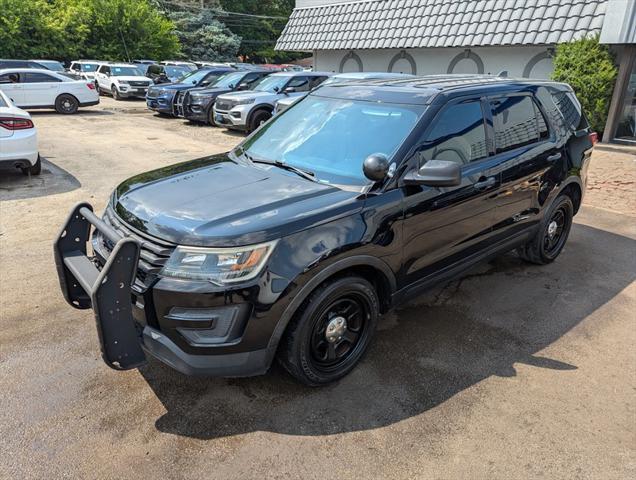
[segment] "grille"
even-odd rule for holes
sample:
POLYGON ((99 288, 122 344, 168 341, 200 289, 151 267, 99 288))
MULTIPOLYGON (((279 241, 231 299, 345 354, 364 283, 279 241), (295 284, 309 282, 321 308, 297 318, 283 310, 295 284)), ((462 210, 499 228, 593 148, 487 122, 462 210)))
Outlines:
POLYGON ((216 109, 222 111, 227 111, 231 109, 232 105, 229 101, 225 101, 221 100, 222 101, 217 100, 215 104, 216 105, 216 109))
MULTIPOLYGON (((108 224, 115 230, 123 236, 135 239, 140 245, 140 256, 135 283, 138 288, 145 290, 152 285, 162 267, 164 266, 174 249, 174 245, 154 239, 150 239, 135 232, 117 217, 111 207, 107 207, 103 217, 104 222, 108 224)), ((100 235, 101 244, 107 249, 108 254, 112 251, 113 245, 109 240, 100 235)))
POLYGON ((150 83, 146 81, 131 81, 128 83, 132 86, 141 87, 146 87, 150 85, 150 83))

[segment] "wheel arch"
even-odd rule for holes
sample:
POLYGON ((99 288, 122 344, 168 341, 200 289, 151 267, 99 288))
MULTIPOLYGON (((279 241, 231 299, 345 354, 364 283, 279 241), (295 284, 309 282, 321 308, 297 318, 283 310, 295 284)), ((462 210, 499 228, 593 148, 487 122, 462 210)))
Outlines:
POLYGON ((576 214, 581 206, 583 195, 583 189, 581 181, 575 177, 563 185, 559 192, 559 195, 564 194, 570 197, 574 208, 574 214, 576 214))
POLYGON ((380 310, 382 314, 390 308, 392 296, 397 289, 397 282, 394 274, 389 266, 379 258, 366 255, 359 255, 336 261, 315 274, 300 290, 294 297, 281 316, 271 336, 267 349, 267 363, 270 365, 276 353, 278 345, 294 315, 313 291, 324 283, 347 275, 356 274, 368 280, 374 285, 380 301, 380 310))
POLYGON ((273 112, 274 106, 267 103, 263 103, 265 104, 260 104, 254 107, 249 113, 247 119, 247 124, 248 128, 250 126, 254 116, 257 112, 264 111, 269 112, 267 113, 273 114, 273 112))

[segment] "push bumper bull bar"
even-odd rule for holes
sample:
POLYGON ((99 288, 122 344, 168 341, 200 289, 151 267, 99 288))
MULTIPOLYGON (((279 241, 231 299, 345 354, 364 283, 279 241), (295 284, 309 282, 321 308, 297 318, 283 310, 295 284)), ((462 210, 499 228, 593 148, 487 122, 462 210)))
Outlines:
POLYGON ((94 214, 92 206, 87 203, 80 203, 73 209, 55 242, 54 248, 55 262, 62 292, 67 302, 75 308, 82 309, 93 308, 102 355, 104 362, 113 369, 124 370, 136 368, 146 363, 146 359, 142 346, 141 331, 136 327, 132 314, 131 288, 134 283, 139 258, 140 246, 134 239, 124 237, 94 214), (103 268, 99 269, 87 255, 87 246, 92 226, 115 245, 103 268))

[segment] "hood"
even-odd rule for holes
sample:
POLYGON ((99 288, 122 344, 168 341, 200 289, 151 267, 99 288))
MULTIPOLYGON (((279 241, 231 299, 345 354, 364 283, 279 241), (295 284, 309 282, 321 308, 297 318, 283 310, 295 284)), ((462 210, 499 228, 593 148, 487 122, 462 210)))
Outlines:
POLYGON ((115 80, 132 81, 136 81, 134 82, 141 81, 147 82, 151 84, 152 84, 152 80, 150 78, 143 76, 117 76, 113 78, 117 79, 115 80))
POLYGON ((139 231, 176 244, 198 246, 233 246, 254 244, 282 237, 309 227, 355 213, 361 209, 364 201, 358 193, 310 181, 279 168, 233 161, 226 153, 175 165, 139 175, 124 182, 115 190, 115 210, 120 218, 139 231))
POLYGON ((184 83, 176 82, 174 83, 166 83, 158 84, 155 86, 168 90, 179 91, 189 89, 195 87, 195 85, 191 83, 184 83))
POLYGON ((271 98, 278 94, 274 93, 255 91, 243 91, 239 92, 233 92, 222 95, 222 99, 230 101, 242 100, 243 99, 248 99, 271 98))
POLYGON ((190 94, 196 93, 202 95, 212 97, 216 97, 223 94, 233 91, 228 88, 214 88, 198 87, 189 90, 190 94))

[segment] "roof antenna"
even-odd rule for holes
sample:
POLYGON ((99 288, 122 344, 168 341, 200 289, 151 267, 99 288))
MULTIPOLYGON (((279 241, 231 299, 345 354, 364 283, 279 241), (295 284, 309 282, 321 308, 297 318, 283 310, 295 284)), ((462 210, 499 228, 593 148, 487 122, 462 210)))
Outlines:
POLYGON ((506 70, 501 70, 503 71, 499 72, 497 76, 501 78, 508 78, 508 71, 506 70))

